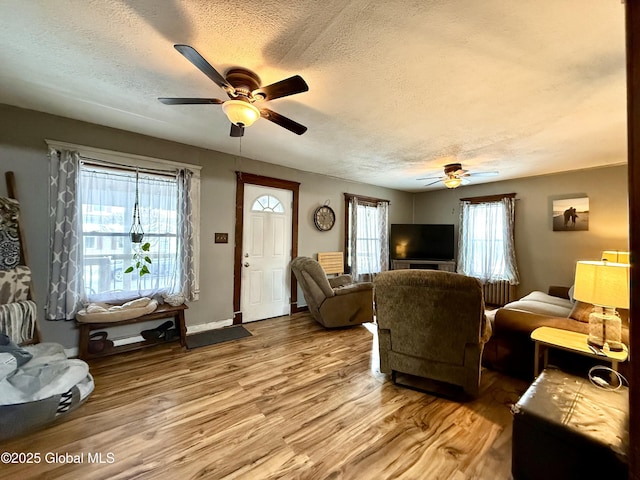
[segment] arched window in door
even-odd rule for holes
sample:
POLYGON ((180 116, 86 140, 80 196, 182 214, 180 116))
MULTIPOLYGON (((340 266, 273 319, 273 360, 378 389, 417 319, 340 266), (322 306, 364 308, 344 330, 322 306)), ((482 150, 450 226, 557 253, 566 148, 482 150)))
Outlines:
POLYGON ((262 195, 254 201, 252 207, 252 211, 266 212, 279 213, 284 213, 284 208, 281 203, 276 197, 269 195, 262 195))

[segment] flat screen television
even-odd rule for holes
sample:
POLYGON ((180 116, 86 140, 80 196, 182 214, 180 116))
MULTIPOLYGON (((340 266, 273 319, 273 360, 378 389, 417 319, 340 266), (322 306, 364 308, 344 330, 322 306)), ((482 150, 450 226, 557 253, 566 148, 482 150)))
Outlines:
POLYGON ((428 260, 439 260, 448 261, 454 259, 454 225, 450 224, 392 224, 390 232, 390 241, 389 250, 391 259, 428 260))

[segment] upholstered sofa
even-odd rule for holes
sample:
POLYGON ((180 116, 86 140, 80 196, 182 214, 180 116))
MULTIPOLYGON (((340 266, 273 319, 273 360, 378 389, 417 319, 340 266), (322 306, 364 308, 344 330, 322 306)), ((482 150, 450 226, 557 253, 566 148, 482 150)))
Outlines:
POLYGON ((380 370, 391 375, 392 380, 396 381, 396 374, 401 373, 462 387, 467 396, 478 396, 481 374, 480 362, 484 344, 491 334, 490 326, 485 317, 482 286, 477 279, 450 272, 430 270, 399 270, 379 273, 374 282, 375 307, 379 336, 380 370))
POLYGON ((327 328, 351 326, 373 321, 373 284, 369 282, 354 283, 350 275, 340 275, 336 277, 328 278, 318 261, 304 256, 292 259, 291 268, 302 290, 310 312, 314 319, 327 328))
MULTIPOLYGON (((547 293, 535 291, 520 299, 490 313, 493 330, 492 336, 485 346, 483 357, 483 365, 489 368, 522 378, 531 379, 533 375, 534 355, 534 343, 531 339, 531 334, 536 328, 544 326, 588 334, 588 318, 593 305, 583 303, 572 298, 571 289, 567 287, 552 286, 547 293)), ((552 350, 550 354, 551 361, 561 367, 583 369, 590 359, 573 354, 552 350)), ((629 343, 628 310, 619 310, 622 321, 622 340, 627 346, 629 343)), ((624 373, 627 365, 621 363, 620 370, 624 373)))

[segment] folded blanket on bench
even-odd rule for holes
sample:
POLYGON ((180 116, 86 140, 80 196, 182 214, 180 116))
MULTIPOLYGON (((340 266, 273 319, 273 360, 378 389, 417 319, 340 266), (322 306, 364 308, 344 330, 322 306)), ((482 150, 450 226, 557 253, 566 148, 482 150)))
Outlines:
POLYGON ((158 305, 157 301, 147 297, 143 297, 131 301, 121 305, 112 305, 104 303, 91 303, 85 308, 79 311, 76 315, 76 321, 84 323, 99 323, 116 322, 136 318, 154 311, 158 305))

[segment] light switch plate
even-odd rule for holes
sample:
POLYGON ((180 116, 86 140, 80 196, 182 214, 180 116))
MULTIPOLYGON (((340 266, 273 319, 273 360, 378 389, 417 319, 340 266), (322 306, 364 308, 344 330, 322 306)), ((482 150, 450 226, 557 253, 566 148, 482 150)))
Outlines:
POLYGON ((215 243, 228 243, 228 233, 215 233, 215 243))

